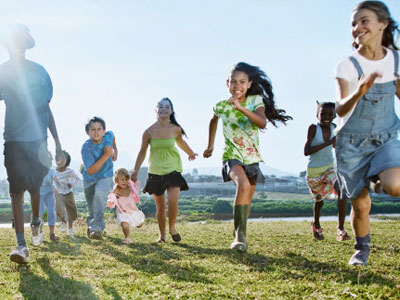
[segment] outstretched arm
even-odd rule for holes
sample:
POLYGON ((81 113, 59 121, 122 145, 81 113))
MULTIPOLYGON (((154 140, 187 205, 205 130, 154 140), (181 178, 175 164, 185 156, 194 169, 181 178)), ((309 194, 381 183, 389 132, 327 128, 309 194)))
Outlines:
POLYGON ((55 143, 56 149, 56 161, 59 161, 61 158, 63 154, 62 155, 62 150, 58 135, 58 134, 55 122, 54 117, 50 108, 50 106, 48 102, 47 107, 49 119, 48 127, 50 132, 52 135, 55 143))
POLYGON ((212 156, 213 149, 214 145, 216 132, 218 123, 218 117, 214 114, 211 120, 210 119, 209 130, 209 139, 207 148, 203 153, 203 157, 207 158, 212 156))
POLYGON ((304 155, 306 156, 311 155, 332 144, 332 145, 335 144, 336 138, 337 137, 334 137, 327 142, 325 142, 321 144, 313 146, 311 146, 312 140, 314 139, 316 132, 316 126, 317 125, 313 124, 309 126, 309 127, 307 135, 307 140, 305 144, 304 151, 304 155))
POLYGON ((241 104, 237 98, 232 97, 228 100, 233 105, 235 109, 241 112, 255 125, 261 129, 264 129, 266 126, 266 120, 265 109, 266 108, 262 107, 257 108, 255 112, 249 110, 241 105, 241 104))
POLYGON ((195 159, 198 154, 193 151, 189 146, 186 141, 183 140, 182 135, 182 131, 180 127, 179 129, 179 133, 176 139, 176 142, 179 147, 188 155, 188 158, 190 161, 195 159))
POLYGON ((358 87, 352 94, 349 94, 349 84, 347 80, 340 78, 336 78, 336 83, 337 95, 339 95, 340 99, 336 101, 336 113, 341 117, 342 117, 349 113, 355 105, 356 105, 363 95, 365 95, 372 86, 376 78, 381 77, 381 74, 375 72, 366 76, 364 76, 360 79, 358 87))
POLYGON ((146 130, 143 135, 142 138, 142 142, 140 150, 137 156, 135 164, 134 169, 131 175, 131 179, 134 183, 137 179, 137 176, 139 172, 139 170, 146 156, 147 149, 149 144, 151 140, 151 137, 147 130, 146 130))

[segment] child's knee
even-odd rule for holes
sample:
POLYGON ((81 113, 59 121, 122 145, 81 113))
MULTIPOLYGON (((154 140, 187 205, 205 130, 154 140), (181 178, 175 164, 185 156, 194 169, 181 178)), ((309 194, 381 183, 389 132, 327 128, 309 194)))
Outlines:
POLYGON ((238 192, 247 193, 249 193, 251 189, 251 185, 249 181, 250 180, 240 180, 238 184, 238 192))
POLYGON ((392 181, 389 185, 383 187, 384 192, 388 194, 393 197, 400 197, 400 182, 396 181, 392 181))
POLYGON ((358 215, 362 215, 369 214, 371 206, 371 203, 368 201, 357 201, 359 202, 353 201, 352 204, 352 208, 355 214, 358 215))

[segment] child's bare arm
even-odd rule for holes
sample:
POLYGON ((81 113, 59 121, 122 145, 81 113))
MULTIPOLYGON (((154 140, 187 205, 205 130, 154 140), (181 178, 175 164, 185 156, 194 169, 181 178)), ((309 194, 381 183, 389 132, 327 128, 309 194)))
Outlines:
POLYGON ((209 139, 207 148, 203 153, 203 157, 207 158, 212 156, 213 149, 215 140, 216 130, 217 132, 218 121, 218 117, 214 114, 209 124, 209 139))
POLYGON ((189 146, 186 141, 183 140, 182 135, 182 131, 179 127, 179 133, 176 140, 177 145, 189 156, 188 159, 190 160, 194 160, 198 154, 193 151, 189 146))
POLYGON ((304 155, 306 156, 311 155, 330 145, 334 144, 336 140, 336 137, 334 137, 327 142, 325 142, 321 144, 313 146, 311 146, 312 140, 314 139, 316 132, 316 126, 317 125, 313 124, 309 126, 307 136, 307 140, 305 144, 304 151, 304 155))
POLYGON ((104 149, 104 154, 92 165, 86 169, 87 173, 90 175, 92 175, 98 172, 104 164, 113 153, 113 151, 111 147, 107 146, 104 149))
POLYGON ((134 183, 137 179, 137 176, 140 168, 146 156, 147 149, 151 139, 151 137, 147 130, 146 130, 143 135, 142 138, 142 142, 140 150, 137 156, 135 164, 134 169, 131 175, 131 179, 134 183))

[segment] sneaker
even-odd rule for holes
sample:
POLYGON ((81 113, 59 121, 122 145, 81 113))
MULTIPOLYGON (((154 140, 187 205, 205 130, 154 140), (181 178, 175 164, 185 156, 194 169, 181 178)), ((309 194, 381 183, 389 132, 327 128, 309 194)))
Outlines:
POLYGON ((318 240, 323 240, 324 238, 324 237, 322 233, 322 228, 316 228, 314 224, 314 222, 311 223, 311 228, 313 235, 314 238, 318 240))
POLYGON ((74 236, 75 234, 73 228, 69 228, 68 233, 69 236, 74 236))
POLYGON ((102 232, 100 231, 91 231, 89 237, 89 238, 98 240, 102 240, 102 232))
POLYGON ((125 238, 122 242, 122 243, 127 245, 132 243, 132 240, 129 238, 125 238))
POLYGON ((59 240, 59 237, 57 236, 53 233, 51 233, 50 236, 50 240, 54 242, 59 240))
POLYGON ((65 222, 61 222, 60 228, 60 232, 63 233, 65 233, 67 230, 67 224, 65 222))
POLYGON ((25 264, 29 262, 29 252, 27 247, 25 246, 18 246, 14 248, 14 249, 10 254, 10 260, 19 264, 25 264))
POLYGON ((370 251, 370 247, 368 246, 363 246, 359 248, 358 248, 350 259, 349 261, 349 265, 355 265, 353 266, 360 265, 365 266, 367 263, 369 257, 370 251))
POLYGON ((351 238, 347 233, 345 230, 342 230, 338 229, 337 232, 337 241, 341 241, 350 240, 351 238))
POLYGON ((31 241, 33 246, 38 246, 43 242, 44 238, 42 229, 43 223, 43 221, 40 221, 40 224, 36 225, 31 225, 31 241))

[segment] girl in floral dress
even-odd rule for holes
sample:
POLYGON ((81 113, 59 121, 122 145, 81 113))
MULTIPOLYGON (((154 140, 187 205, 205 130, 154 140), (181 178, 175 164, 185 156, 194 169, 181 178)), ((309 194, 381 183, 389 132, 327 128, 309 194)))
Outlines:
POLYGON ((275 127, 277 122, 286 123, 291 117, 286 115, 284 110, 276 108, 270 80, 260 68, 241 62, 234 66, 227 81, 227 85, 231 96, 228 100, 219 101, 214 108, 214 114, 210 122, 208 147, 202 155, 207 158, 212 155, 216 131, 219 117, 223 122, 223 132, 225 140, 222 175, 225 182, 232 180, 236 186, 236 193, 233 212, 235 236, 230 248, 242 252, 247 251, 246 230, 248 217, 250 210, 251 202, 257 182, 263 182, 265 179, 259 168, 259 164, 262 160, 259 149, 259 130, 266 128, 266 122, 270 121, 275 127))

